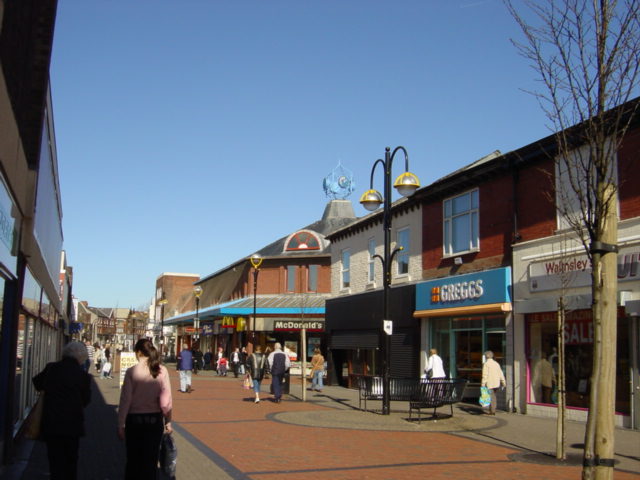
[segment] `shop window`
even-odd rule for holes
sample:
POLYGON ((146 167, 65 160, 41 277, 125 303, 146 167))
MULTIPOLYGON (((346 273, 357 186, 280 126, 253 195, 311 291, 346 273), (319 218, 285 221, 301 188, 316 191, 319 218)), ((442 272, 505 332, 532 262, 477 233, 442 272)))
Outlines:
POLYGON ((397 248, 403 248, 396 253, 397 268, 397 275, 407 275, 409 272, 410 244, 410 228, 405 228, 397 231, 397 248))
MULTIPOLYGON (((529 403, 556 404, 558 362, 557 341, 557 316, 556 311, 527 315, 529 373, 529 403)), ((565 348, 565 378, 566 402, 568 407, 588 408, 593 357, 593 326, 591 310, 580 310, 566 313, 564 336, 565 348)), ((616 397, 615 408, 618 413, 630 414, 630 384, 629 369, 630 361, 628 340, 629 336, 629 321, 621 316, 618 320, 618 331, 616 377, 616 397)))
POLYGON ((341 288, 346 289, 350 287, 350 249, 346 249, 341 252, 341 288))
POLYGON ((24 279, 22 305, 24 309, 34 316, 38 316, 40 312, 40 306, 42 289, 28 268, 25 271, 25 275, 24 279))
POLYGON ((444 255, 447 256, 467 252, 479 250, 479 209, 478 190, 476 189, 446 200, 443 202, 443 245, 444 255))
POLYGON ((493 350, 495 360, 505 369, 506 363, 505 355, 506 347, 505 320, 503 316, 476 316, 470 317, 435 319, 430 322, 431 326, 430 331, 431 344, 428 348, 436 348, 443 361, 445 371, 451 378, 464 378, 474 385, 479 385, 481 381, 483 361, 483 355, 486 350, 493 350))

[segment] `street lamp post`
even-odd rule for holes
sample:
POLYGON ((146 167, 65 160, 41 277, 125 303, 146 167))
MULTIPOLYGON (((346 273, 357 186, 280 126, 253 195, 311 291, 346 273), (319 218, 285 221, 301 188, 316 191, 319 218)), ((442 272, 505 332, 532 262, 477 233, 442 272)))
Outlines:
POLYGON ((161 324, 160 347, 160 354, 161 358, 163 358, 164 352, 165 336, 164 338, 164 310, 165 306, 168 302, 163 293, 162 297, 158 302, 161 308, 161 324))
POLYGON ((388 146, 385 150, 385 158, 376 160, 371 170, 370 187, 360 198, 360 202, 368 211, 374 211, 382 204, 383 210, 384 250, 383 257, 374 255, 382 261, 383 267, 383 322, 380 334, 380 342, 383 352, 382 370, 383 374, 383 398, 382 413, 386 415, 390 414, 390 377, 392 321, 390 317, 389 300, 389 294, 391 279, 391 263, 395 254, 403 248, 401 247, 391 252, 391 223, 392 219, 391 210, 392 199, 391 194, 391 176, 393 160, 398 151, 403 151, 405 159, 405 172, 397 177, 393 185, 402 196, 411 196, 420 185, 417 176, 409 172, 409 166, 408 153, 404 147, 398 146, 391 152, 388 146), (378 191, 373 188, 373 179, 376 167, 380 164, 384 170, 384 198, 378 191))
POLYGON ((260 265, 261 266, 263 259, 259 254, 255 254, 250 257, 250 262, 253 268, 253 316, 252 320, 249 324, 248 336, 247 341, 247 353, 251 354, 253 350, 254 337, 254 332, 256 321, 257 297, 257 282, 260 265))
POLYGON ((200 297, 202 293, 203 289, 199 285, 194 288, 194 293, 196 304, 196 314, 194 320, 194 339, 196 342, 199 338, 200 319, 199 318, 199 305, 200 297))

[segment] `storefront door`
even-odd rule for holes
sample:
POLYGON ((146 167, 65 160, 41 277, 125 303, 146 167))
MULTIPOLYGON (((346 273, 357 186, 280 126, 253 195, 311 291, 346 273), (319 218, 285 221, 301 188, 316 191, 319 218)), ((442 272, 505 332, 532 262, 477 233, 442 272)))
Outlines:
POLYGON ((455 378, 461 378, 466 379, 472 384, 480 384, 482 373, 482 330, 458 330, 454 331, 453 339, 454 343, 453 347, 453 351, 455 355, 455 378))

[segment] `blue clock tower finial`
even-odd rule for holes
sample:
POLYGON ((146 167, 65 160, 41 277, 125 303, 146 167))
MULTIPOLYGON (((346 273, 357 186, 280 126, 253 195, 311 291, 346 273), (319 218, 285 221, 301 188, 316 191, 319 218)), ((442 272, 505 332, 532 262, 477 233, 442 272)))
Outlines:
POLYGON ((349 170, 342 166, 340 160, 337 165, 330 174, 325 177, 323 181, 323 187, 326 197, 333 199, 347 199, 355 189, 355 183, 353 180, 353 173, 349 170))

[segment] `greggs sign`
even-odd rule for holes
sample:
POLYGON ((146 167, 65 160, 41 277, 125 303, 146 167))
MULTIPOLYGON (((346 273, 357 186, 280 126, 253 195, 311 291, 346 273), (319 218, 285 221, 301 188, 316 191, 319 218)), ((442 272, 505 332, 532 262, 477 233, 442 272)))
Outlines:
POLYGON ((416 311, 455 307, 472 306, 482 304, 505 303, 511 302, 510 288, 511 282, 511 269, 507 267, 469 274, 442 278, 421 283, 416 286, 416 311))

